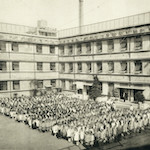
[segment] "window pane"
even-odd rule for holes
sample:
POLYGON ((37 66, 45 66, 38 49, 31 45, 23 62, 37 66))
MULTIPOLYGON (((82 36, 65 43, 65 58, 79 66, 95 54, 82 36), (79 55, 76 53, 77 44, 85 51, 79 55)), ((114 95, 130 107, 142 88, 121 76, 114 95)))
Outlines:
POLYGON ((108 65, 108 67, 109 71, 113 72, 114 70, 114 63, 113 62, 109 62, 108 65))
POLYGON ((55 53, 55 46, 50 46, 50 53, 53 54, 55 53))
POLYGON ((5 90, 7 90, 7 81, 0 81, 0 91, 5 90))
POLYGON ((124 38, 120 40, 120 43, 121 51, 123 51, 127 50, 127 40, 128 39, 124 38))
POLYGON ((80 63, 78 63, 78 72, 82 72, 82 64, 80 63))
POLYGON ((51 80, 51 83, 52 87, 56 87, 56 80, 51 80))
POLYGON ((40 79, 37 83, 37 88, 43 88, 43 81, 41 80, 40 79))
POLYGON ((43 70, 43 63, 42 62, 38 62, 37 65, 37 70, 40 70, 38 71, 43 70))
POLYGON ((36 52, 38 53, 42 53, 42 45, 36 45, 36 52))
POLYGON ((82 49, 80 44, 78 44, 77 47, 77 55, 80 55, 82 53, 82 49))
POLYGON ((73 72, 73 63, 69 63, 69 72, 73 72))
POLYGON ((90 54, 91 52, 91 45, 92 44, 88 43, 86 45, 87 54, 90 54))
POLYGON ((102 51, 102 42, 98 42, 96 43, 97 53, 101 53, 102 51))
POLYGON ((2 41, 0 41, 0 51, 6 51, 6 42, 2 41))
POLYGON ((142 37, 141 36, 137 36, 136 38, 135 36, 135 50, 141 50, 142 48, 142 37))
POLYGON ((17 71, 19 70, 19 62, 12 62, 12 70, 17 71))
POLYGON ((55 63, 50 63, 50 70, 55 71, 55 63))
POLYGON ((102 72, 102 64, 103 63, 99 62, 97 64, 97 70, 98 72, 102 72))
POLYGON ((108 52, 112 52, 114 49, 114 44, 113 40, 109 40, 108 43, 108 52))
POLYGON ((20 89, 20 85, 19 81, 13 81, 13 90, 19 90, 20 89))
POLYGON ((6 67, 6 62, 0 62, 0 70, 2 71, 6 71, 7 70, 6 67))
POLYGON ((12 43, 12 51, 17 52, 18 50, 18 43, 12 43))

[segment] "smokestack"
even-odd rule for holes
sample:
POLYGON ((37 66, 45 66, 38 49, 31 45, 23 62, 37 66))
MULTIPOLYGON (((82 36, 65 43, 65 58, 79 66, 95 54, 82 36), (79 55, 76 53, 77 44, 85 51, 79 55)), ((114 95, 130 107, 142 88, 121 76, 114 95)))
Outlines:
POLYGON ((81 28, 82 25, 83 27, 83 1, 85 0, 79 0, 79 33, 81 34, 82 33, 81 28))

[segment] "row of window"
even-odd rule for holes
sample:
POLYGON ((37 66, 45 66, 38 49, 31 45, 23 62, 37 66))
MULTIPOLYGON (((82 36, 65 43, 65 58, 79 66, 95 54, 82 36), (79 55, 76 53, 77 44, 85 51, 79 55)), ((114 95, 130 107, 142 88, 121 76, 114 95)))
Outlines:
MULTIPOLYGON (((82 44, 78 44, 76 47, 77 51, 77 55, 83 54, 87 53, 85 54, 91 54, 92 52, 92 48, 91 43, 85 43, 85 48, 83 51, 82 44)), ((136 38, 135 36, 135 42, 134 40, 135 46, 135 50, 141 50, 143 46, 142 42, 142 38, 141 36, 137 36, 136 38)), ((122 51, 126 51, 127 49, 127 38, 124 38, 120 40, 120 50, 122 51)), ((114 50, 114 40, 108 40, 107 42, 108 48, 108 52, 113 52, 114 50)), ((101 53, 103 48, 102 45, 102 41, 98 41, 97 43, 96 41, 96 47, 97 53, 101 53)), ((68 51, 67 55, 73 55, 74 53, 73 49, 73 45, 68 45, 68 51)), ((60 55, 64 55, 65 53, 65 51, 64 46, 60 46, 59 49, 60 51, 60 55)))
MULTIPOLYGON (((8 86, 7 88, 7 81, 0 81, 0 91, 7 90, 8 86)), ((20 88, 20 81, 13 81, 13 90, 19 90, 20 88)))
MULTIPOLYGON (((85 46, 86 47, 84 53, 82 49, 82 44, 79 44, 76 46, 77 50, 77 55, 79 55, 83 53, 91 54, 91 50, 92 50, 90 41, 89 43, 86 43, 85 46)), ((138 36, 134 38, 135 48, 135 50, 141 50, 143 46, 142 41, 142 37, 140 36, 138 36)), ((127 38, 122 38, 124 39, 120 39, 120 47, 121 51, 123 51, 127 50, 127 38)), ((114 40, 108 40, 107 42, 108 48, 108 52, 113 52, 114 50, 114 40)), ((102 51, 102 41, 98 41, 97 43, 96 41, 96 45, 97 53, 101 53, 102 51)), ((18 43, 17 42, 13 42, 11 43, 12 51, 17 52, 19 51, 18 43)), ((0 41, 0 51, 6 51, 6 42, 4 41, 0 41)), ((73 49, 73 45, 68 45, 68 55, 72 55, 74 54, 73 49)), ((40 44, 36 45, 36 52, 40 54, 41 52, 42 54, 42 46, 43 45, 40 44)), ((54 45, 50 45, 49 48, 49 53, 54 54, 55 54, 55 47, 54 45)), ((60 46, 59 48, 60 52, 60 55, 64 55, 65 53, 64 46, 60 46)))
MULTIPOLYGON (((7 70, 7 66, 5 61, 0 61, 0 71, 6 71, 7 70)), ((12 70, 15 71, 19 71, 19 62, 12 62, 12 70)), ((37 70, 39 71, 43 70, 43 63, 41 62, 37 62, 37 70)), ((51 71, 55 71, 56 69, 56 65, 53 61, 51 64, 50 62, 50 69, 51 71)))
MULTIPOLYGON (((19 52, 19 44, 16 42, 12 42, 11 45, 11 50, 14 52, 19 52)), ((0 51, 4 51, 2 52, 6 51, 6 42, 4 41, 0 41, 0 51)), ((55 54, 55 46, 54 45, 50 45, 49 48, 49 53, 51 54, 55 54)), ((38 44, 37 46, 36 44, 36 53, 42 53, 42 45, 38 44)))
MULTIPOLYGON (((135 68, 135 72, 138 73, 142 73, 143 68, 142 63, 142 61, 138 60, 136 61, 134 61, 135 68)), ((121 63, 120 61, 121 70, 122 72, 127 73, 128 69, 128 62, 126 61, 122 61, 121 63)), ((19 62, 12 62, 12 70, 15 71, 19 71, 19 62)), ((108 64, 108 71, 113 72, 114 72, 114 63, 113 61, 109 61, 108 64)), ((7 63, 3 61, 1 62, 0 63, 0 71, 6 71, 7 69, 6 64, 7 63)), ((100 73, 103 71, 102 62, 98 62, 96 63, 97 67, 97 72, 100 73)), ((92 64, 91 62, 87 62, 86 65, 86 72, 92 72, 92 64)), ((80 62, 78 63, 77 64, 77 71, 78 73, 83 72, 83 67, 81 62, 80 62)), ((38 71, 42 71, 43 69, 43 63, 41 62, 37 62, 37 69, 38 71)), ((74 67, 73 63, 69 63, 69 65, 68 72, 70 73, 74 72, 74 67)), ((65 64, 66 63, 61 63, 60 68, 60 72, 64 73, 66 69, 65 64)), ((50 69, 51 71, 55 71, 56 69, 56 63, 52 62, 51 64, 50 62, 50 69)))
MULTIPOLYGON (((0 81, 0 91, 7 90, 8 90, 8 88, 7 81, 0 81)), ((20 81, 12 81, 13 85, 13 90, 20 90, 20 81)), ((43 80, 38 80, 37 83, 37 88, 43 88, 43 80)), ((50 80, 50 85, 52 85, 52 87, 56 87, 56 80, 54 79, 52 80, 50 80)))
MULTIPOLYGON (((142 66, 142 62, 139 60, 135 61, 134 60, 135 72, 136 73, 142 73, 143 68, 142 66)), ((128 69, 128 63, 127 61, 124 61, 120 62, 120 69, 122 70, 119 70, 123 73, 127 73, 128 69)), ((113 61, 109 61, 108 64, 108 71, 112 73, 114 72, 114 63, 113 61)), ((99 73, 103 72, 103 68, 102 64, 103 64, 102 62, 98 62, 96 63, 97 67, 97 72, 99 73)), ((86 62, 86 72, 88 73, 92 72, 92 63, 88 62, 87 64, 86 62)), ((80 62, 78 63, 77 64, 77 71, 78 73, 83 72, 83 66, 81 62, 80 62)), ((69 65, 68 72, 70 73, 74 72, 73 69, 74 71, 74 67, 73 63, 69 63, 69 65)), ((65 72, 65 63, 61 63, 61 70, 60 70, 62 73, 65 72)), ((85 72, 85 69, 84 70, 85 72)))
MULTIPOLYGON (((134 62, 135 68, 135 72, 140 73, 142 73, 142 62, 139 60, 138 60, 134 62)), ((122 72, 127 73, 128 69, 128 65, 127 61, 122 61, 121 63, 120 61, 121 70, 122 72)), ((19 71, 19 62, 12 62, 12 70, 15 71, 19 71)), ((113 61, 109 61, 108 64, 108 71, 113 72, 114 72, 114 63, 113 61)), ((7 69, 6 64, 7 63, 2 61, 1 63, 0 61, 0 71, 6 71, 7 69)), ((97 72, 99 72, 99 73, 103 71, 102 62, 98 62, 96 63, 97 67, 97 72)), ((92 66, 91 62, 87 62, 89 63, 86 63, 86 68, 87 68, 86 72, 92 72, 92 66)), ((82 63, 80 62, 78 63, 77 64, 77 70, 79 73, 84 71, 83 70, 82 63)), ((38 71, 42 71, 43 69, 43 63, 41 62, 37 62, 37 69, 38 71)), ((73 63, 69 63, 69 65, 68 72, 70 73, 74 72, 74 67, 73 63)), ((56 69, 56 63, 52 62, 51 64, 50 62, 50 69, 51 71, 55 71, 56 69)), ((65 63, 61 63, 61 68, 60 72, 65 72, 65 63)))

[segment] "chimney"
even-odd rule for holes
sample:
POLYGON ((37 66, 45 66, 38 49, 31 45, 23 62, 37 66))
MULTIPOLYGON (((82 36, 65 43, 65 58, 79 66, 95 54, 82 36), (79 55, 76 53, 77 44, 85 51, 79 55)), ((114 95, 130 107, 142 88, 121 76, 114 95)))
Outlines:
POLYGON ((85 0, 79 0, 79 34, 83 33, 82 32, 81 30, 81 26, 83 26, 83 1, 85 0))

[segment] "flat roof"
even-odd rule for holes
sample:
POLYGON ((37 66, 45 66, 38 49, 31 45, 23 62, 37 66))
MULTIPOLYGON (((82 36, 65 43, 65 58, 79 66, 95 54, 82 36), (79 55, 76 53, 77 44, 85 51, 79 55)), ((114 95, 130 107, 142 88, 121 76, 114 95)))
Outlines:
POLYGON ((149 24, 150 24, 150 12, 146 12, 146 13, 139 14, 125 17, 111 20, 101 22, 93 24, 85 25, 80 28, 78 27, 70 28, 58 31, 58 37, 61 38, 69 37, 74 36, 88 34, 100 32, 104 32, 106 31, 118 29, 131 27, 144 25, 149 24))

